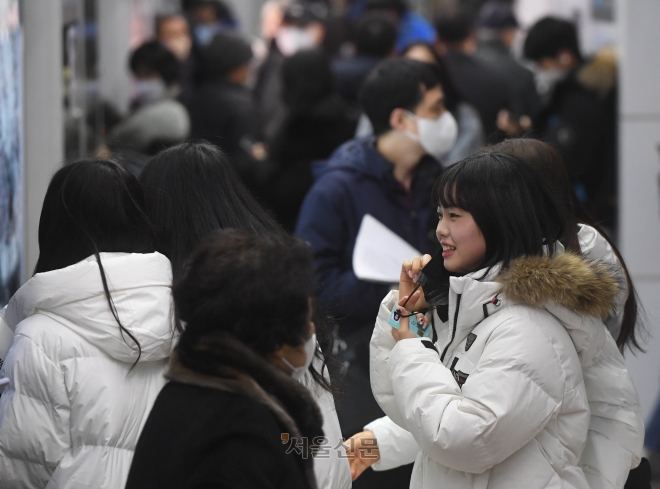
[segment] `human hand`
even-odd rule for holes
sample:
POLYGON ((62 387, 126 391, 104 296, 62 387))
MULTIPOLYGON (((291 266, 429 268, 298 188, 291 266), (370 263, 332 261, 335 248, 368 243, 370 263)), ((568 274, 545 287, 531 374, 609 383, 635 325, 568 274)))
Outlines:
MULTIPOLYGON (((409 325, 409 317, 407 317, 410 313, 405 309, 404 305, 409 298, 405 295, 399 302, 396 308, 399 312, 400 316, 398 320, 399 324, 399 328, 392 327, 392 335, 397 342, 404 339, 418 338, 418 335, 411 331, 409 325)), ((428 327, 428 323, 424 314, 418 313, 416 317, 419 328, 425 329, 428 327)), ((418 289, 410 298, 410 302, 417 302, 421 293, 418 289)))
POLYGON ((375 463, 380 459, 378 444, 373 432, 368 430, 356 434, 347 440, 344 444, 349 461, 352 479, 354 481, 369 467, 375 463))
MULTIPOLYGON (((431 259, 431 255, 426 254, 422 257, 416 257, 411 261, 406 259, 403 263, 400 276, 399 291, 399 297, 408 296, 412 293, 418 283, 419 275, 423 267, 427 265, 431 259)), ((406 305, 409 310, 414 310, 418 311, 430 308, 424 297, 422 287, 418 288, 419 296, 413 303, 414 296, 406 305)))

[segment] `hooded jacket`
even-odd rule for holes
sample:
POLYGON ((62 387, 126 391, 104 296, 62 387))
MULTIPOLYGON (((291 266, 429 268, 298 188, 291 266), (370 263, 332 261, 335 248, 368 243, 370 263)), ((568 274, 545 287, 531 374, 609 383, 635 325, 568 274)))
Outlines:
POLYGON ((609 266, 565 253, 554 257, 531 257, 514 260, 505 272, 494 270, 483 280, 476 280, 484 271, 450 280, 449 320, 443 324, 435 314, 438 342, 413 339, 394 343, 387 320, 399 296, 395 291, 383 301, 372 340, 372 385, 377 400, 388 416, 405 431, 387 426, 387 421, 377 420, 375 430, 401 440, 398 453, 386 449, 380 468, 400 457, 402 463, 410 462, 417 444, 416 465, 410 487, 417 489, 441 487, 622 488, 629 470, 640 462, 643 432, 637 396, 618 349, 602 323, 610 314, 621 287, 609 266))
POLYGON ((0 398, 0 487, 15 489, 71 489, 76 488, 123 489, 139 435, 157 395, 165 383, 164 374, 171 348, 173 330, 171 288, 172 275, 169 260, 159 253, 145 254, 101 253, 101 259, 113 301, 122 324, 140 343, 141 355, 137 364, 138 352, 127 333, 122 334, 106 299, 97 262, 93 256, 69 267, 35 275, 14 296, 4 311, 3 321, 14 331, 13 341, 0 374, 9 378, 10 383, 0 398))
POLYGON ((410 209, 403 205, 397 193, 397 185, 392 173, 393 165, 376 150, 374 136, 352 140, 339 147, 328 161, 314 168, 316 181, 303 202, 296 227, 296 234, 311 244, 313 250, 316 275, 321 287, 320 299, 336 316, 344 319, 343 324, 362 325, 371 323, 382 298, 389 289, 389 285, 366 282, 358 279, 352 270, 352 255, 360 225, 365 214, 370 214, 422 253, 431 252, 435 236, 431 219, 435 209, 430 202, 431 187, 441 169, 438 163, 430 158, 423 158, 417 168, 412 187, 410 209))

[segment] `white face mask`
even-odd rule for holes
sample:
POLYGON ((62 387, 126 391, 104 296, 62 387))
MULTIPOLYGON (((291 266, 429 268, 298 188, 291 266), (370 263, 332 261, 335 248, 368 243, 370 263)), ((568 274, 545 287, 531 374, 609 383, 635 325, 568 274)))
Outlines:
POLYGON ((306 354, 306 360, 304 365, 296 367, 291 364, 286 358, 282 357, 282 361, 290 368, 292 369, 291 376, 294 380, 300 381, 311 364, 313 360, 316 349, 316 336, 314 333, 309 339, 305 341, 304 345, 304 349, 306 354))
POLYGON ((418 141, 428 154, 438 160, 443 156, 450 151, 456 142, 458 134, 458 125, 452 114, 446 110, 438 119, 430 119, 422 118, 410 112, 406 113, 418 123, 418 135, 407 131, 404 133, 412 139, 418 141))
POLYGON ((540 70, 535 73, 535 83, 537 91, 540 95, 545 95, 550 93, 558 83, 562 81, 566 77, 567 73, 559 68, 552 68, 550 69, 540 70))
POLYGON ((146 103, 154 101, 163 98, 167 93, 167 88, 164 82, 159 79, 144 79, 137 81, 135 87, 136 97, 139 102, 146 103))
POLYGON ((277 47, 283 55, 288 57, 302 50, 315 48, 315 37, 313 32, 307 29, 296 27, 284 27, 279 30, 276 35, 276 39, 277 47))

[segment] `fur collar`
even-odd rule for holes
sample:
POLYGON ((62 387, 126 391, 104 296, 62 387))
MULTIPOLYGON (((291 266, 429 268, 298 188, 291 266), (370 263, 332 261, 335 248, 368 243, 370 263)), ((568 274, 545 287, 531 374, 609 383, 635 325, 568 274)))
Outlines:
MULTIPOLYGON (((265 359, 236 339, 224 333, 216 333, 205 337, 194 345, 180 344, 172 354, 169 370, 166 376, 168 380, 245 395, 268 407, 280 422, 294 438, 306 437, 310 441, 323 435, 321 412, 310 391, 299 382, 275 368, 265 359)), ((312 489, 317 488, 313 467, 313 459, 311 451, 301 461, 307 479, 312 489)))
POLYGON ((594 91, 602 98, 608 95, 616 85, 617 69, 617 52, 612 48, 605 48, 596 53, 593 58, 581 67, 577 74, 577 80, 586 88, 594 91))
POLYGON ((553 257, 541 256, 531 256, 519 258, 511 262, 510 266, 499 274, 496 281, 501 284, 501 293, 506 297, 516 302, 539 307, 550 301, 580 315, 599 317, 605 319, 612 314, 616 297, 624 284, 618 283, 616 272, 611 266, 605 263, 586 259, 571 253, 564 253, 553 257))

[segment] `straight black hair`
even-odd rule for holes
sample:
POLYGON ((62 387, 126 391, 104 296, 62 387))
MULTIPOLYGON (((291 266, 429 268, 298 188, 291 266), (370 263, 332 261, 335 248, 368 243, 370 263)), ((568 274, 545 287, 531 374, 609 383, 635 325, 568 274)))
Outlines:
POLYGON ((578 235, 578 223, 586 224, 596 229, 603 238, 608 242, 619 261, 623 270, 629 292, 624 308, 620 333, 616 340, 618 347, 622 350, 628 347, 632 350, 644 351, 641 346, 640 332, 644 332, 644 325, 638 322, 639 316, 639 306, 637 293, 625 263, 617 247, 607 234, 590 215, 580 202, 570 182, 561 154, 549 144, 536 139, 509 139, 489 148, 490 151, 511 155, 519 159, 537 170, 558 200, 567 207, 571 223, 566 238, 561 242, 570 250, 581 255, 581 251, 578 235))
MULTIPOLYGON (((269 215, 260 205, 241 181, 228 158, 219 148, 207 142, 186 142, 164 150, 151 159, 140 175, 140 182, 144 193, 147 212, 155 227, 156 241, 156 250, 168 257, 172 263, 174 282, 183 276, 186 264, 193 251, 199 246, 215 231, 232 228, 245 234, 286 240, 288 235, 269 215)), ((325 352, 332 350, 332 338, 323 315, 315 308, 315 323, 317 327, 317 338, 322 350, 318 355, 324 362, 320 373, 313 366, 310 370, 316 382, 327 390, 332 391, 330 384, 321 373, 331 359, 325 352)))
POLYGON ((381 58, 385 58, 393 52, 395 48, 398 35, 398 29, 396 24, 387 13, 375 10, 366 12, 360 17, 354 30, 354 39, 357 55, 372 56, 381 58))
POLYGON ((155 251, 151 224, 144 210, 143 196, 137 179, 119 164, 112 161, 91 159, 78 161, 63 167, 55 173, 47 190, 40 218, 38 237, 40 253, 34 273, 43 273, 71 266, 93 255, 98 265, 105 295, 111 311, 123 335, 127 335, 134 342, 138 352, 137 363, 141 355, 141 347, 136 337, 122 325, 110 293, 100 254, 102 252, 150 253, 155 251))
POLYGON ((372 124, 376 137, 391 130, 390 121, 391 112, 395 109, 400 108, 414 112, 424 97, 425 91, 438 86, 439 82, 434 73, 433 69, 427 64, 414 60, 402 58, 387 59, 378 64, 366 79, 360 89, 358 99, 364 111, 372 124))
POLYGON ((416 47, 422 47, 428 50, 434 59, 434 64, 430 65, 440 83, 445 98, 444 103, 445 107, 455 116, 458 105, 463 99, 446 67, 446 64, 442 56, 440 56, 430 43, 422 41, 417 41, 408 45, 402 54, 405 57, 410 50, 416 47))
POLYGON ((129 66, 134 75, 138 75, 143 71, 148 71, 158 73, 167 87, 180 83, 181 77, 179 62, 173 53, 158 41, 148 41, 140 46, 130 55, 129 66))
POLYGON ((529 31, 526 38, 523 49, 525 58, 536 61, 546 57, 554 58, 558 55, 560 51, 566 49, 573 53, 578 60, 582 60, 577 31, 575 24, 567 20, 551 17, 545 17, 534 24, 529 31))
POLYGON ((171 260, 175 281, 182 274, 185 263, 195 249, 215 230, 233 228, 254 235, 285 235, 284 231, 258 203, 241 181, 228 158, 218 147, 206 142, 186 142, 164 150, 149 160, 140 176, 140 183, 143 189, 147 213, 154 224, 156 236, 156 249, 171 260))
POLYGON ((296 115, 311 113, 322 101, 326 100, 336 93, 335 77, 328 57, 322 50, 303 50, 285 59, 281 68, 282 92, 282 99, 291 113, 296 115))
POLYGON ((568 220, 564 210, 552 197, 548 188, 536 171, 515 157, 499 153, 480 153, 471 156, 451 166, 441 174, 433 189, 433 200, 444 208, 455 207, 470 212, 485 238, 486 254, 482 267, 489 269, 498 264, 507 269, 512 260, 524 256, 547 254, 554 257, 556 250, 556 241, 564 235, 568 220))

